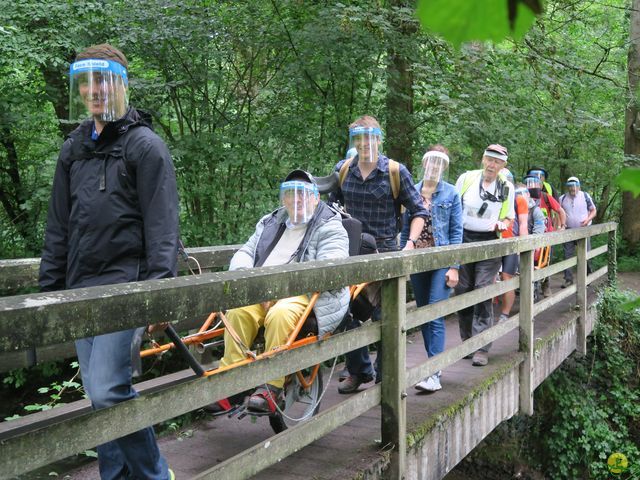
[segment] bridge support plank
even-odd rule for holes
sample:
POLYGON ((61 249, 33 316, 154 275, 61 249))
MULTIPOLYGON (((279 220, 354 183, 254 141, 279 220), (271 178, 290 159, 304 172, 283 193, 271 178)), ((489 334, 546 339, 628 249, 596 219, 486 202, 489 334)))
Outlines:
POLYGON ((519 345, 519 350, 524 353, 524 361, 520 364, 519 393, 520 413, 528 415, 533 415, 533 391, 534 345, 533 306, 533 278, 534 274, 533 261, 533 250, 520 253, 520 303, 519 320, 520 324, 519 345))
POLYGON ((577 264, 576 286, 577 290, 576 295, 576 303, 579 309, 580 313, 578 320, 576 340, 576 349, 579 354, 586 355, 587 349, 587 329, 586 325, 587 319, 587 238, 577 240, 576 250, 577 264))
POLYGON ((616 230, 614 229, 608 232, 608 249, 607 247, 608 255, 608 282, 609 286, 614 287, 617 282, 617 271, 616 236, 616 230))
POLYGON ((406 292, 406 282, 404 277, 398 277, 384 282, 382 288, 382 323, 381 327, 382 361, 383 379, 381 397, 381 416, 382 444, 393 446, 390 459, 390 465, 387 471, 387 479, 398 480, 403 479, 406 466, 406 394, 405 390, 406 374, 406 329, 405 324, 406 310, 405 306, 406 292))

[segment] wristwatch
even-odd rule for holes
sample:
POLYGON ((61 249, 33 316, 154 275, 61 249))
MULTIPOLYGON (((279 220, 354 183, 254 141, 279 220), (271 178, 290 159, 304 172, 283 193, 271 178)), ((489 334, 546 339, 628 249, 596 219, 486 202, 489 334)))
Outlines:
POLYGON ((417 241, 411 238, 409 238, 408 241, 412 242, 414 246, 414 248, 417 247, 417 241))

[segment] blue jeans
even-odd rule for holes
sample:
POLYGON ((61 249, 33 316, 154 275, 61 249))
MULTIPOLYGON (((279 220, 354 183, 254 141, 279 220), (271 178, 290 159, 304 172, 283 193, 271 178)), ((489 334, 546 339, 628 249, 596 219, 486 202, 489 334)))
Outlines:
MULTIPOLYGON (((446 286, 446 276, 447 268, 437 270, 419 273, 410 275, 417 307, 420 307, 448 299, 452 289, 446 286)), ((443 316, 432 321, 422 325, 421 329, 428 357, 432 357, 444 351, 445 343, 445 322, 443 316)))
MULTIPOLYGON (((133 329, 82 339, 75 342, 84 386, 94 409, 108 407, 139 396, 132 386, 131 342, 135 329, 133 329)), ((166 460, 160 454, 152 426, 101 445, 97 447, 101 480, 132 479, 168 480, 169 476, 166 460)))

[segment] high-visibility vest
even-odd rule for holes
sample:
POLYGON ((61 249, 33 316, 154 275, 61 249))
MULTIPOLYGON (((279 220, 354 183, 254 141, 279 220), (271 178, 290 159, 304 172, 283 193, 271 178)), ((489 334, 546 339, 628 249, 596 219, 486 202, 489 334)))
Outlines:
MULTIPOLYGON (((482 174, 483 170, 474 170, 472 171, 468 171, 464 174, 464 178, 460 194, 461 200, 469 188, 482 174)), ((501 186, 504 196, 499 214, 499 220, 502 221, 507 217, 510 206, 508 200, 508 187, 506 191, 504 189, 505 185, 501 186)), ((508 183, 506 177, 500 172, 498 175, 497 182, 504 184, 508 183)))

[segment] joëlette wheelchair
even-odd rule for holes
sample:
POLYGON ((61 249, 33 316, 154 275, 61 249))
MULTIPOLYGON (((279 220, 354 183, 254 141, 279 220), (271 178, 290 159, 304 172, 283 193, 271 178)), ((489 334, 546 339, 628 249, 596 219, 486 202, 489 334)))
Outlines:
MULTIPOLYGON (((244 345, 237 334, 227 321, 224 312, 212 312, 196 333, 181 338, 170 324, 164 331, 171 342, 161 345, 152 340, 152 346, 141 351, 142 358, 161 354, 175 347, 185 358, 197 376, 210 376, 300 347, 318 341, 317 322, 312 310, 321 292, 316 292, 311 295, 309 304, 296 324, 285 344, 264 352, 263 327, 251 346, 244 345), (201 352, 206 349, 223 346, 226 331, 246 354, 245 359, 231 365, 205 370, 187 347, 191 345, 201 352)), ((275 413, 264 413, 248 410, 245 402, 235 406, 226 414, 240 418, 250 415, 251 417, 268 416, 271 427, 277 433, 306 420, 317 414, 325 391, 321 364, 300 370, 285 377, 284 392, 284 401, 277 405, 275 413)), ((377 253, 375 239, 367 234, 363 234, 361 223, 344 212, 338 204, 333 206, 342 216, 342 221, 349 237, 349 256, 377 253)), ((354 322, 363 321, 369 318, 374 308, 364 295, 360 295, 367 283, 350 286, 350 307, 336 332, 351 328, 354 322)), ((326 177, 316 178, 320 193, 328 193, 337 189, 339 184, 337 173, 326 177)), ((335 360, 331 372, 330 379, 335 367, 335 360)))

